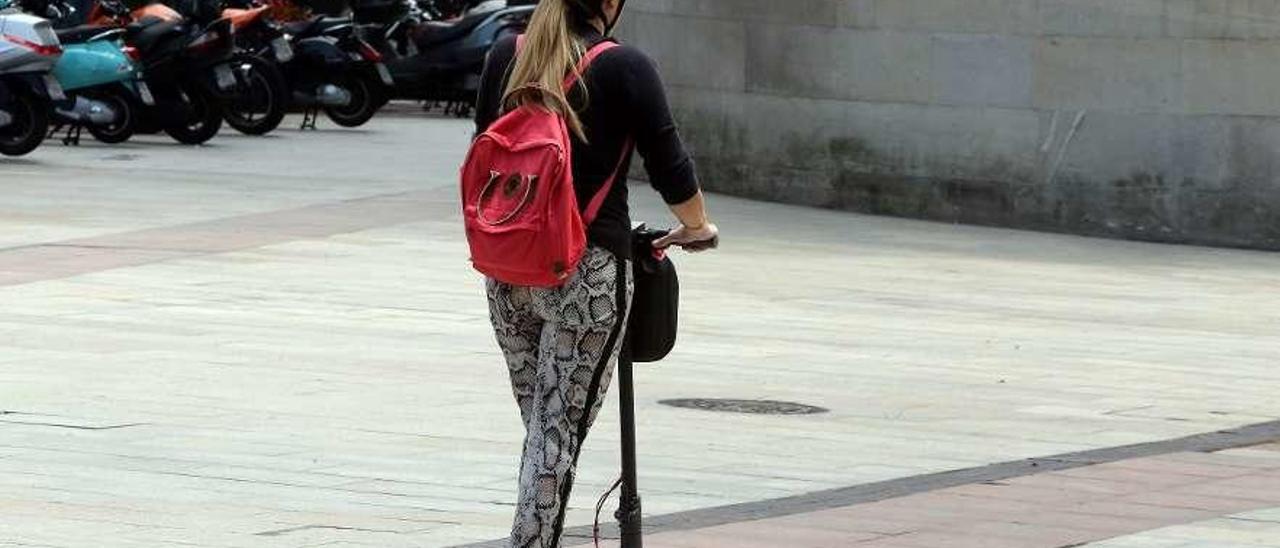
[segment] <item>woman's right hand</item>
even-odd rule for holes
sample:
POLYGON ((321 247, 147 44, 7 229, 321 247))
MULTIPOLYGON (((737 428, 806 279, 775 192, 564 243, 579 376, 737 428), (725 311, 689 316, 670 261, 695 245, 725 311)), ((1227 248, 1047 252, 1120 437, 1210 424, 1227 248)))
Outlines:
POLYGON ((675 245, 691 252, 696 252, 718 248, 718 227, 712 223, 706 222, 702 226, 694 228, 682 226, 673 230, 667 235, 654 241, 653 246, 660 249, 675 245))

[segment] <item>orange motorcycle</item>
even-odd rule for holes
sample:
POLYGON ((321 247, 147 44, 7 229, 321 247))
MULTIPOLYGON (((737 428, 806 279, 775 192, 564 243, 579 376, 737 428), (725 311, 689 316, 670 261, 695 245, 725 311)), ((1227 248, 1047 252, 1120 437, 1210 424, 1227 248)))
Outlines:
MULTIPOLYGON (((238 90, 223 106, 223 116, 225 121, 236 130, 249 135, 263 135, 278 127, 292 103, 282 66, 293 58, 292 48, 282 29, 272 16, 273 8, 267 5, 222 9, 216 2, 207 12, 221 19, 229 21, 234 31, 236 52, 232 66, 238 90)), ((200 15, 192 14, 192 19, 201 20, 200 15)))

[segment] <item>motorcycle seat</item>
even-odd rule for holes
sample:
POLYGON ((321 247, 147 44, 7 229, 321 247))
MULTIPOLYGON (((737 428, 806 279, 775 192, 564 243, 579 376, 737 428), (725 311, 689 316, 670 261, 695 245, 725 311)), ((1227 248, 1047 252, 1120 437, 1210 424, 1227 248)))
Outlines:
POLYGON ((462 38, 469 33, 493 13, 485 12, 468 14, 457 20, 448 22, 430 21, 419 24, 413 30, 413 40, 421 48, 425 48, 462 38))
POLYGON ((182 21, 166 21, 156 18, 146 17, 128 25, 126 28, 130 44, 144 52, 151 50, 166 37, 175 32, 181 32, 182 21))
POLYGON ((353 21, 349 18, 343 18, 322 16, 308 20, 286 23, 284 27, 285 31, 299 38, 303 38, 353 29, 353 21))
POLYGON ((61 44, 75 44, 88 42, 92 38, 117 30, 111 27, 95 25, 83 25, 62 29, 56 29, 55 32, 61 44))
POLYGON ((225 9, 221 12, 221 16, 231 20, 233 27, 237 29, 241 28, 267 16, 269 9, 266 5, 251 9, 245 9, 229 8, 225 9))

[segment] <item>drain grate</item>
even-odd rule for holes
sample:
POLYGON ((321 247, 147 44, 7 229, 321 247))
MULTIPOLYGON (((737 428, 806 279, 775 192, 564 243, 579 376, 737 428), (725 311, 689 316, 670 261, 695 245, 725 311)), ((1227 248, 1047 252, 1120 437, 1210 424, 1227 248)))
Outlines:
POLYGON ((820 407, 791 402, 764 400, 725 399, 703 398, 689 398, 687 399, 671 399, 658 401, 661 404, 679 408, 696 409, 709 411, 751 414, 782 415, 800 415, 826 413, 828 409, 820 407))

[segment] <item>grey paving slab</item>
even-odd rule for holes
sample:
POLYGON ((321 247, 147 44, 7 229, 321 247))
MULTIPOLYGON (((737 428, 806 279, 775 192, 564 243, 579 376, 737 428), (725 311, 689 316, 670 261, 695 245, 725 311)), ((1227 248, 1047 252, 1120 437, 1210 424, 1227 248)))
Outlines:
MULTIPOLYGON (((31 518, 2 525, 6 542, 69 547, 119 532, 120 546, 308 546, 327 542, 383 546, 444 546, 500 537, 509 527, 520 426, 487 321, 478 278, 467 267, 451 182, 469 130, 461 120, 382 117, 362 131, 284 132, 267 140, 228 136, 197 150, 146 138, 125 147, 43 148, 24 162, 0 162, 0 258, 19 249, 90 237, 97 240, 200 223, 229 230, 224 220, 256 215, 282 222, 298 208, 358 206, 360 199, 410 193, 421 197, 418 217, 328 227, 272 225, 283 236, 261 244, 0 286, 0 409, 83 425, 140 424, 99 431, 0 422, 0 498, 31 518), (354 530, 387 521, 410 522, 373 537, 354 530), (310 525, 316 526, 267 537, 260 533, 310 525)), ((1279 299, 1276 255, 1105 241, 849 215, 712 196, 712 212, 725 231, 725 248, 711 256, 678 256, 684 287, 682 343, 668 362, 638 371, 642 475, 648 512, 665 514, 1040 456, 1167 439, 1280 418, 1275 393, 1279 299), (737 416, 668 408, 656 402, 677 396, 782 399, 827 407, 831 413, 806 417, 737 416)), ((587 524, 595 499, 614 477, 618 436, 612 399, 585 448, 569 525, 587 524)), ((652 192, 634 189, 636 219, 667 220, 652 192)))
POLYGON ((1242 514, 1211 519, 1190 524, 1167 527, 1085 545, 1092 548, 1255 548, 1280 546, 1280 522, 1250 518, 1254 511, 1242 514))

